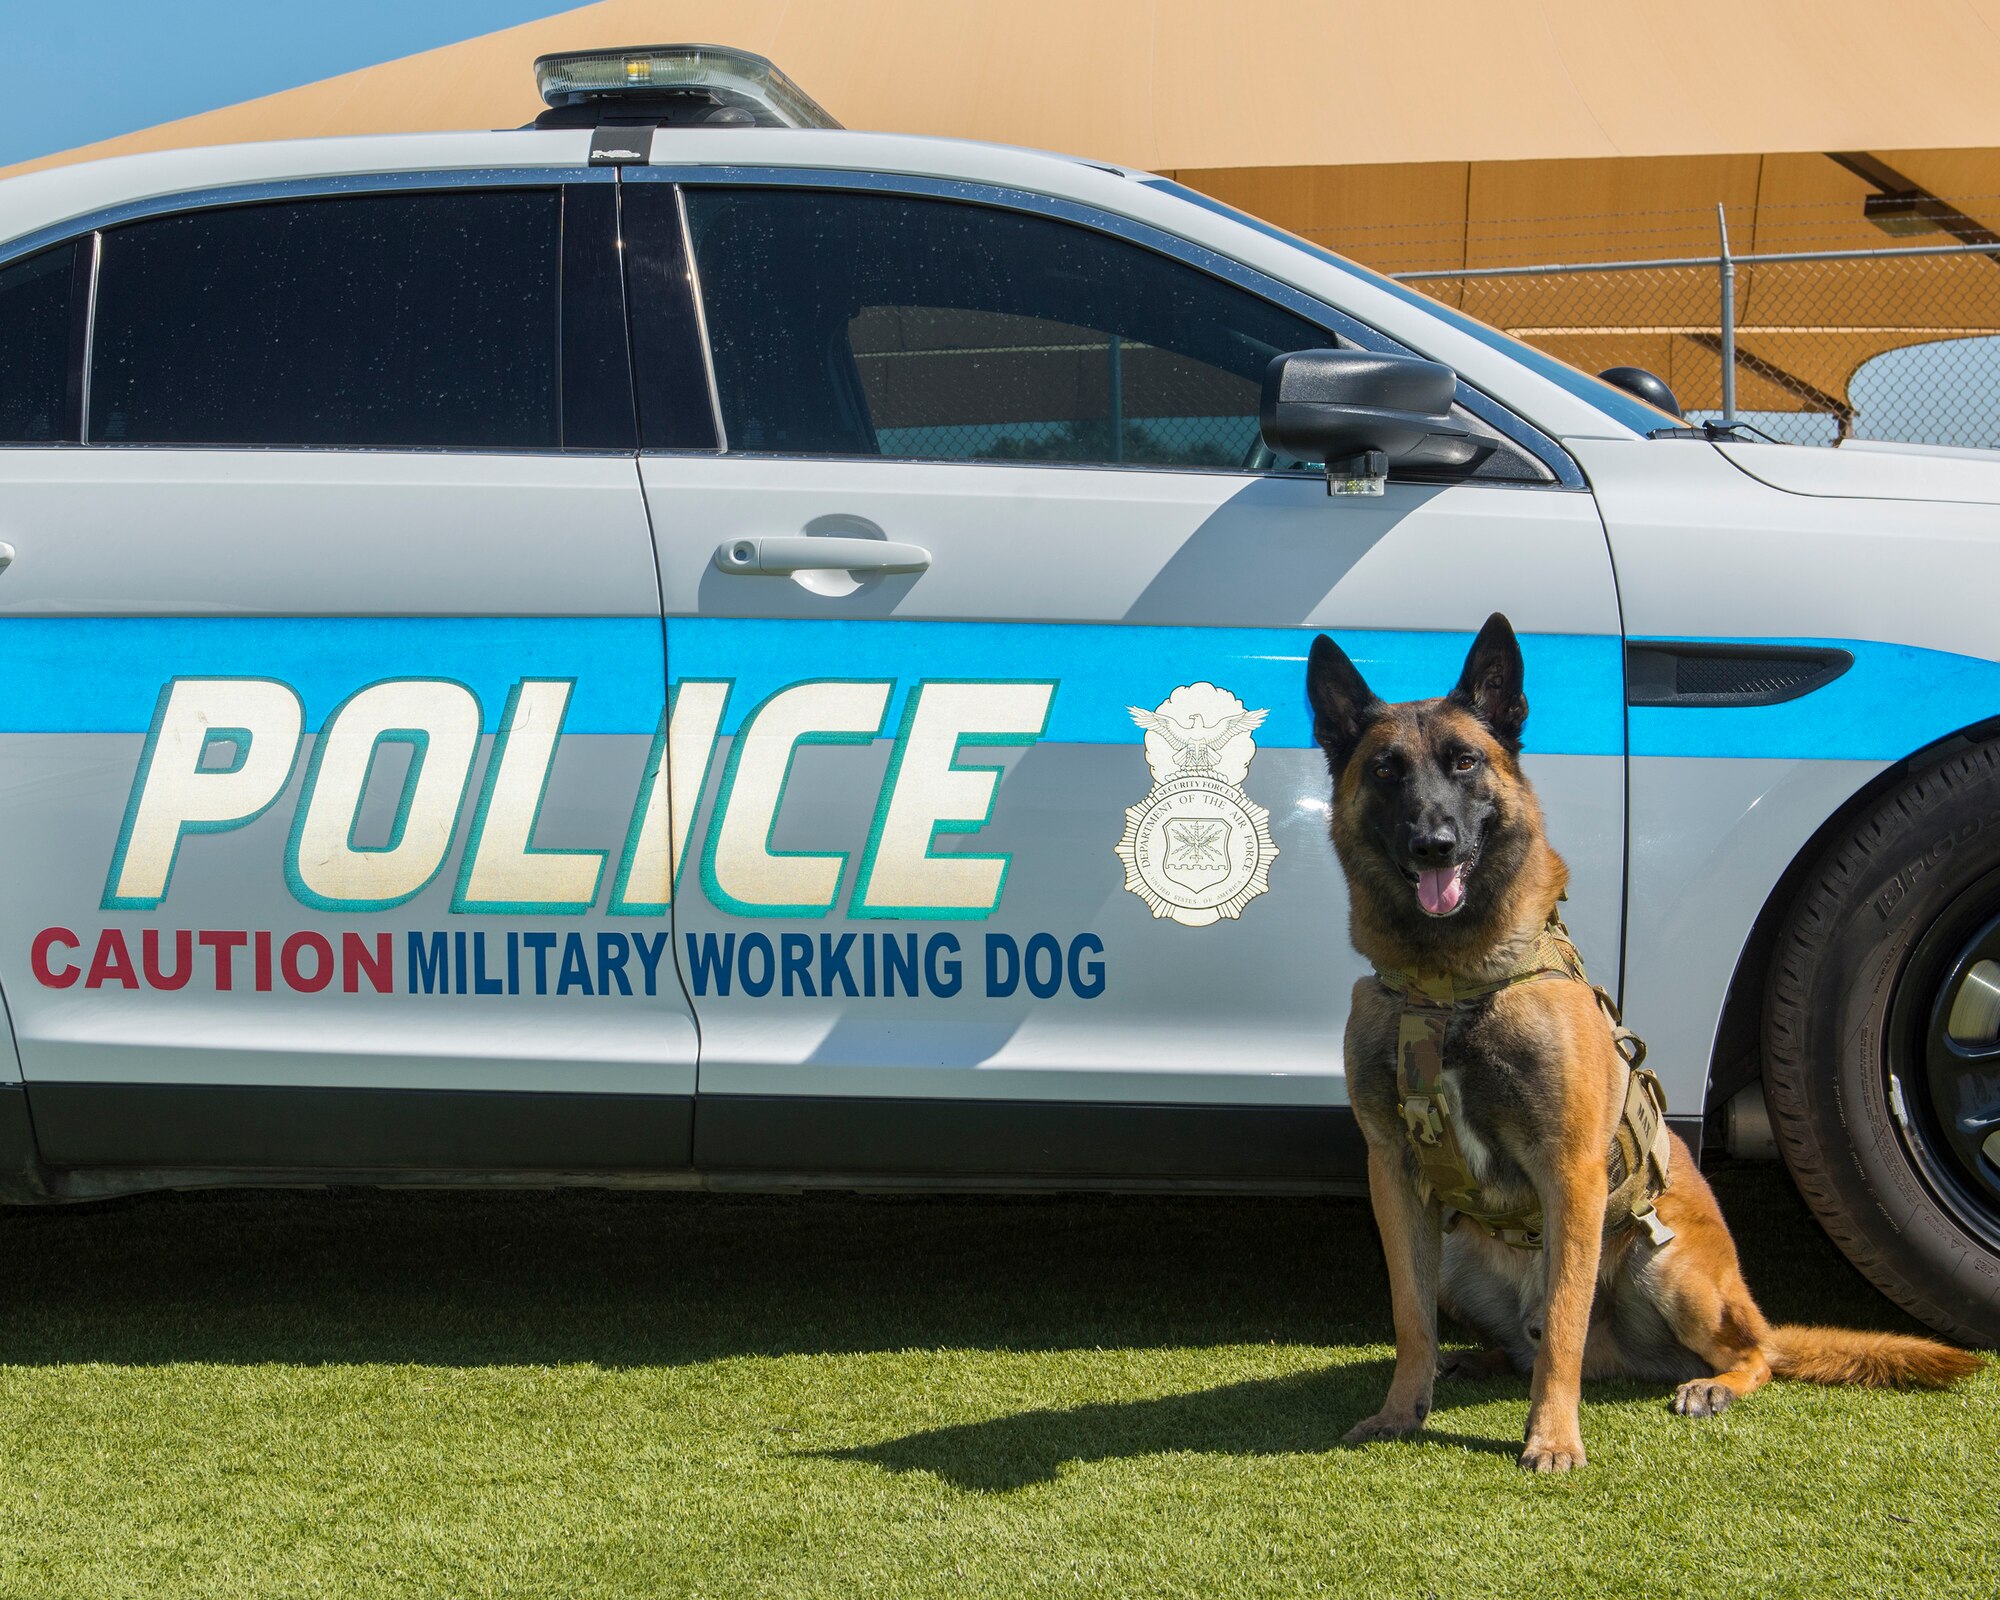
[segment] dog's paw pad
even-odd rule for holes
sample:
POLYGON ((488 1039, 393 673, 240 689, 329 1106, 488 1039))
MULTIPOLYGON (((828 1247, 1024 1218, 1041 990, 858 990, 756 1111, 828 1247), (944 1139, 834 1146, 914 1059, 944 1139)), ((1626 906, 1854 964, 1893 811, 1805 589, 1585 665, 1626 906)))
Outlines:
POLYGON ((1726 1409, 1736 1398, 1734 1391, 1724 1384, 1705 1379, 1684 1383, 1676 1391, 1671 1407, 1677 1414, 1697 1418, 1714 1416, 1726 1409))

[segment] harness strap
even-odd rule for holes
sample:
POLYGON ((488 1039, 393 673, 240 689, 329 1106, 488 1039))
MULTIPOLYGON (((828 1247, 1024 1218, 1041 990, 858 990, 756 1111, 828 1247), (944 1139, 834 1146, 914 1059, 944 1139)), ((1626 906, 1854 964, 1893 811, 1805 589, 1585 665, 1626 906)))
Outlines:
POLYGON ((1409 1142, 1419 1166, 1421 1196, 1427 1203, 1433 1194, 1450 1213, 1470 1218, 1492 1236, 1522 1248, 1539 1248, 1544 1220, 1537 1201, 1511 1212, 1493 1212, 1482 1207, 1480 1186, 1472 1174, 1442 1091, 1443 1051, 1446 1029, 1453 1007, 1406 1003, 1399 1020, 1398 1057, 1398 1102, 1409 1142))
POLYGON ((1643 1228, 1656 1246, 1673 1239, 1674 1232, 1658 1215, 1654 1203, 1667 1186, 1671 1146, 1665 1118, 1666 1105, 1663 1088, 1652 1071, 1632 1064, 1628 1070, 1625 1102, 1614 1135, 1610 1160, 1611 1192, 1607 1202, 1607 1216, 1629 1221, 1643 1228))
POLYGON ((1674 1237, 1653 1206, 1667 1185, 1670 1150, 1664 1094, 1654 1073, 1643 1068, 1645 1043, 1624 1026, 1616 1004, 1604 989, 1590 984, 1579 953, 1554 910, 1520 963, 1500 979, 1466 985, 1447 975, 1393 969, 1376 973, 1380 983, 1403 1000, 1398 1026, 1397 1069, 1398 1106, 1419 1171, 1422 1199, 1438 1198, 1452 1226, 1461 1217, 1503 1243, 1526 1249, 1542 1248, 1545 1219, 1538 1198, 1508 1212, 1486 1209, 1443 1092, 1446 1034, 1451 1015, 1518 983, 1571 979, 1588 985, 1612 1030, 1614 1045, 1628 1069, 1624 1102, 1606 1159, 1611 1191, 1606 1213, 1609 1226, 1640 1225, 1657 1246, 1674 1237))

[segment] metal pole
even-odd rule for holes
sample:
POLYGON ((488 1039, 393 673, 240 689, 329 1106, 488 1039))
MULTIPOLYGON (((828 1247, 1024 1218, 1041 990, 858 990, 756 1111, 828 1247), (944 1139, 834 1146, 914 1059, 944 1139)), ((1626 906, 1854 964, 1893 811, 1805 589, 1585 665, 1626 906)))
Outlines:
POLYGON ((1736 409, 1735 264, 1730 252, 1724 205, 1717 203, 1719 242, 1721 399, 1722 420, 1725 425, 1734 423, 1736 409))

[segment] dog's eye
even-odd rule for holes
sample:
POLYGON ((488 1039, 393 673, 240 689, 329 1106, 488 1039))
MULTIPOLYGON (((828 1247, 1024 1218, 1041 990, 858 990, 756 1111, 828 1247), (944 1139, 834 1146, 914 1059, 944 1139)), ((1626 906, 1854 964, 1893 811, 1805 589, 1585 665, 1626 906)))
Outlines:
POLYGON ((1460 773, 1467 773, 1473 771, 1480 763, 1478 755, 1466 751, 1456 757, 1453 764, 1453 771, 1460 773))
POLYGON ((1394 768, 1388 761, 1377 761, 1371 769, 1372 774, 1376 779, 1386 781, 1394 777, 1394 768))

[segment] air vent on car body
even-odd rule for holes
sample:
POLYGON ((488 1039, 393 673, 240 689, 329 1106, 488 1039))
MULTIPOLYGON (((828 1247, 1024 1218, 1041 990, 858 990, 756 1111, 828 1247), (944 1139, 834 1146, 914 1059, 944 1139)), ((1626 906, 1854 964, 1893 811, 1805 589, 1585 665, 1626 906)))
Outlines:
POLYGON ((1765 706, 1798 698, 1833 682, 1853 664, 1853 655, 1842 649, 1816 646, 1740 645, 1648 641, 1628 645, 1626 653, 1626 696, 1628 705, 1719 708, 1765 706))

